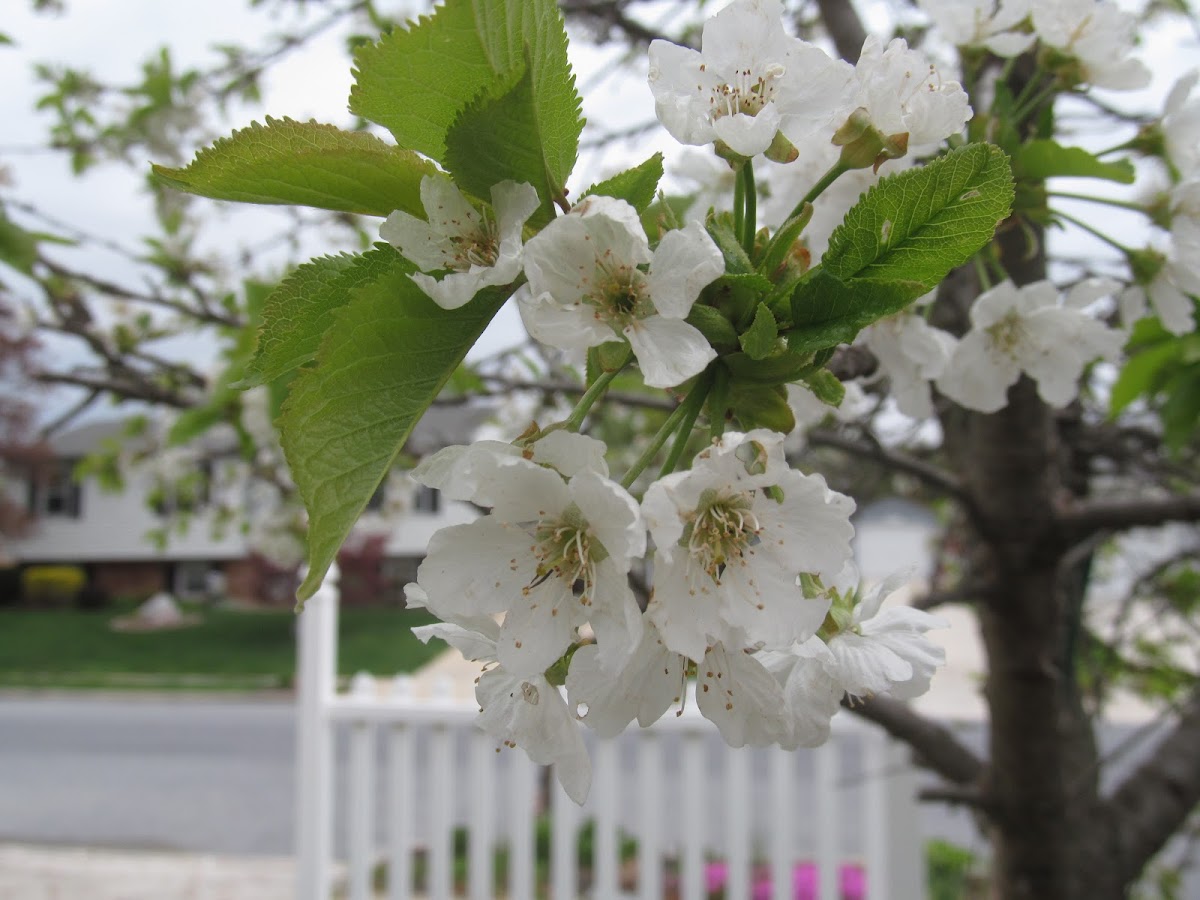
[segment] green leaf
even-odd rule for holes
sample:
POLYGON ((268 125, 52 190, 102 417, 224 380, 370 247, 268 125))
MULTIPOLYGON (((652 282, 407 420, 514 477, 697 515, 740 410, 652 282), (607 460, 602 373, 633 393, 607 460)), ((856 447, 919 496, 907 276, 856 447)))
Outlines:
POLYGON ((813 354, 793 350, 789 347, 760 360, 754 360, 744 353, 732 353, 722 356, 720 361, 726 367, 737 382, 757 386, 773 386, 792 382, 808 377, 815 369, 813 354))
POLYGON ((706 221, 706 229, 722 253, 725 260, 727 272, 733 274, 757 274, 753 265, 740 240, 733 230, 731 217, 726 216, 718 216, 706 221))
POLYGON ((265 301, 262 315, 263 321, 256 354, 249 364, 241 388, 271 381, 312 360, 317 354, 322 337, 333 322, 333 312, 348 303, 351 292, 395 271, 411 271, 411 266, 390 246, 379 245, 362 256, 345 255, 317 258, 293 270, 265 301))
POLYGON ((349 99, 349 111, 386 127, 401 145, 440 161, 445 158, 445 135, 463 107, 482 93, 499 87, 504 81, 492 67, 477 32, 471 4, 465 0, 453 0, 436 9, 434 15, 420 18, 407 29, 394 29, 377 43, 360 46, 354 56, 355 80, 349 99))
POLYGON ((1014 175, 1019 179, 1041 181, 1051 177, 1085 177, 1101 179, 1131 185, 1135 179, 1135 168, 1128 158, 1105 162, 1080 147, 1065 147, 1050 139, 1031 140, 1020 146, 1014 153, 1012 161, 1014 175))
POLYGON ((821 270, 793 295, 793 328, 787 332, 788 347, 794 351, 808 353, 852 341, 860 329, 883 317, 897 313, 926 291, 925 284, 910 282, 882 282, 870 279, 856 279, 851 282, 843 282, 821 270))
POLYGON ((991 239, 998 224, 1009 214, 1014 194, 1013 181, 1007 158, 1001 150, 989 144, 972 144, 953 151, 921 168, 911 169, 882 179, 848 212, 842 224, 832 233, 828 249, 822 258, 822 270, 842 281, 859 278, 887 281, 918 282, 931 289, 953 269, 967 260, 991 239))
POLYGON ((636 167, 626 170, 587 189, 582 196, 601 195, 626 200, 640 213, 647 211, 656 198, 658 184, 663 174, 663 157, 661 153, 655 153, 652 157, 636 167))
MULTIPOLYGON (((360 47, 355 56, 355 80, 350 99, 350 110, 389 129, 399 144, 446 163, 451 131, 469 105, 477 109, 481 98, 493 98, 512 89, 522 71, 528 69, 532 116, 537 128, 524 138, 530 144, 535 140, 542 161, 534 177, 521 178, 536 186, 547 202, 565 198, 565 186, 576 161, 583 123, 580 100, 568 60, 565 26, 554 0, 449 0, 430 17, 423 17, 408 29, 392 31, 376 44, 360 47)), ((459 144, 459 165, 470 148, 459 144)), ((490 180, 488 188, 502 177, 490 180)))
POLYGON ((746 355, 755 360, 761 360, 765 358, 775 350, 778 336, 778 330, 775 319, 770 310, 765 304, 759 304, 752 323, 748 329, 739 336, 739 342, 746 355))
POLYGON ((1164 342, 1147 348, 1129 356, 1112 388, 1110 399, 1110 415, 1115 417, 1137 398, 1154 394, 1160 390, 1169 368, 1178 361, 1181 345, 1168 337, 1164 342))
POLYGON ((336 311, 319 350, 316 366, 299 371, 279 421, 283 448, 293 477, 309 513, 308 574, 297 596, 302 600, 312 595, 345 539, 415 425, 510 293, 505 287, 482 291, 472 302, 456 310, 442 310, 412 282, 403 266, 353 291, 348 304, 336 311))
POLYGON ((38 258, 37 241, 35 235, 21 228, 13 222, 0 209, 0 261, 16 270, 25 274, 31 274, 32 269, 38 258))
POLYGON ((804 378, 805 382, 816 397, 824 403, 834 407, 840 406, 845 394, 845 385, 831 372, 825 368, 821 368, 804 378))
POLYGON ((693 305, 687 317, 686 321, 701 332, 711 345, 717 348, 734 348, 738 346, 739 338, 735 329, 729 319, 718 310, 708 305, 698 303, 693 305))
POLYGON ((735 383, 731 390, 729 405, 744 430, 762 427, 785 434, 795 429, 795 417, 787 400, 786 389, 781 385, 766 388, 759 386, 735 383))
POLYGON ((1161 409, 1165 442, 1169 450, 1176 454, 1191 444, 1200 424, 1200 367, 1182 368, 1163 389, 1166 397, 1161 409))
POLYGON ((552 200, 565 199, 567 182, 577 161, 579 139, 584 125, 581 103, 568 57, 568 40, 564 21, 555 0, 473 0, 478 30, 494 70, 503 73, 518 70, 528 62, 547 177, 552 188, 552 200))
POLYGON ((179 170, 154 165, 153 172, 162 183, 179 190, 216 199, 253 203, 301 205, 352 213, 386 216, 396 209, 424 217, 419 191, 421 178, 436 169, 411 151, 392 146, 367 133, 342 131, 335 126, 268 117, 265 125, 255 123, 199 152, 191 164, 179 170))
POLYGON ((540 134, 534 103, 532 79, 527 69, 513 86, 495 98, 484 98, 463 110, 446 136, 447 148, 444 163, 460 188, 478 197, 491 197, 491 187, 501 181, 508 180, 533 184, 541 200, 540 208, 530 220, 535 227, 548 223, 554 216, 552 201, 554 186, 547 181, 540 134))

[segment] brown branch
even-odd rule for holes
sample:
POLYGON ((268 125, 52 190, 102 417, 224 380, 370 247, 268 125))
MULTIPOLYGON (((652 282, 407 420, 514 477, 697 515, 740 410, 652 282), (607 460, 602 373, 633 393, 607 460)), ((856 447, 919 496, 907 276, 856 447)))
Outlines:
POLYGON ((917 763, 957 785, 973 785, 979 782, 985 770, 985 762, 956 738, 950 730, 922 716, 906 703, 887 697, 877 696, 865 702, 842 703, 856 714, 880 726, 893 737, 906 743, 915 750, 917 763))
POLYGON ((107 393, 120 400, 139 400, 180 409, 190 408, 195 405, 195 399, 187 397, 181 392, 174 391, 139 380, 121 381, 115 378, 109 379, 78 374, 46 372, 42 372, 35 375, 36 380, 49 384, 60 384, 83 388, 87 390, 107 393))
POLYGON ((936 491, 951 497, 970 507, 971 498, 961 482, 951 473, 899 450, 888 448, 877 442, 858 440, 827 429, 813 429, 806 434, 809 445, 830 447, 860 458, 870 460, 892 470, 910 475, 936 491))
POLYGON ((669 40, 675 43, 680 43, 679 39, 649 27, 626 14, 625 7, 630 5, 629 0, 560 0, 559 4, 565 16, 573 16, 586 22, 604 26, 604 32, 600 37, 601 42, 610 38, 610 32, 619 32, 622 40, 630 44, 647 45, 654 40, 659 39, 669 40))
POLYGON ((1104 530, 1120 531, 1136 527, 1162 525, 1172 521, 1200 521, 1200 493, 1191 493, 1179 496, 1109 501, 1095 500, 1081 502, 1058 514, 1058 524, 1068 532, 1077 541, 1104 530))
POLYGON ((1178 723, 1169 735, 1161 741, 1151 757, 1124 780, 1110 798, 1107 807, 1118 833, 1118 841, 1122 854, 1120 865, 1126 881, 1132 881, 1146 864, 1167 842, 1183 824, 1200 800, 1200 699, 1199 687, 1184 706, 1178 723))
POLYGON ((845 381, 868 376, 874 374, 878 367, 878 362, 873 353, 865 347, 859 346, 843 346, 836 350, 826 367, 840 380, 845 381))
POLYGON ((816 0, 823 21, 835 45, 838 54, 847 61, 853 64, 857 62, 866 36, 866 32, 851 0, 816 0))

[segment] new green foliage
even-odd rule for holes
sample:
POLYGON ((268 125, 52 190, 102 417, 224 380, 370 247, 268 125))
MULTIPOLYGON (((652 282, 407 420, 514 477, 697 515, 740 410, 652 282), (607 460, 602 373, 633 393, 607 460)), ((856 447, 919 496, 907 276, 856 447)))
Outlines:
POLYGON ((565 186, 577 159, 578 144, 584 123, 580 99, 567 55, 568 44, 565 25, 555 0, 525 0, 516 4, 509 0, 472 0, 479 33, 494 70, 499 73, 509 73, 528 63, 535 109, 546 173, 554 199, 565 195, 565 186))
POLYGON ((624 171, 590 187, 584 192, 583 196, 600 195, 626 200, 640 212, 645 212, 655 200, 659 182, 664 174, 662 153, 655 153, 642 164, 624 171))
POLYGON ((824 271, 841 280, 859 278, 920 283, 930 289, 991 239, 997 225, 1009 214, 1013 197, 1012 174, 1005 154, 990 144, 970 144, 926 165, 882 179, 848 212, 842 224, 833 233, 821 263, 824 271))
POLYGON ((316 356, 322 337, 332 321, 333 312, 346 303, 353 290, 376 281, 392 271, 411 272, 411 267, 391 246, 381 245, 363 255, 343 255, 317 258, 293 270, 268 297, 263 308, 263 322, 256 353, 247 370, 244 386, 269 382, 310 361, 316 356))
POLYGON ((1135 168, 1127 158, 1106 162, 1080 147, 1065 147, 1050 139, 1030 140, 1014 151, 1012 163, 1016 178, 1039 181, 1052 177, 1090 177, 1131 185, 1135 179, 1135 168))
POLYGON ((515 84, 495 97, 485 97, 465 108, 447 133, 446 166, 460 189, 477 197, 489 198, 492 185, 505 180, 537 186, 541 203, 530 224, 542 227, 554 217, 552 195, 547 189, 538 118, 534 107, 533 84, 529 71, 525 70, 515 84))
POLYGON ((852 340, 863 326, 900 310, 933 287, 990 241, 998 224, 1010 213, 1014 193, 1012 176, 1005 153, 990 144, 971 144, 917 169, 884 178, 853 207, 831 237, 820 267, 794 291, 791 305, 794 328, 789 334, 789 345, 798 350, 813 350, 852 340))
POLYGON ((387 128, 400 144, 439 161, 445 157, 445 138, 452 124, 467 103, 500 84, 479 39, 470 2, 454 0, 438 8, 432 16, 422 17, 408 28, 390 31, 377 43, 361 45, 354 54, 355 80, 349 99, 350 111, 387 128))
POLYGON ((355 54, 356 80, 349 100, 352 111, 388 128, 400 143, 443 163, 466 190, 487 199, 489 186, 507 177, 535 185, 546 209, 551 202, 565 198, 565 184, 575 164, 583 124, 580 101, 567 58, 565 26, 553 0, 527 0, 521 4, 487 0, 450 0, 432 16, 421 18, 408 29, 393 31, 376 44, 364 46, 355 54))
POLYGON ((434 171, 434 167, 411 151, 392 146, 367 133, 347 132, 329 125, 268 117, 265 125, 255 123, 199 152, 193 162, 182 170, 155 166, 154 171, 159 180, 178 190, 218 199, 253 203, 299 205, 383 217, 398 209, 423 216, 419 192, 421 177, 434 171))
POLYGON ((450 311, 439 308, 408 278, 409 266, 397 266, 383 276, 350 292, 349 301, 333 314, 333 322, 323 338, 314 367, 302 370, 295 380, 279 421, 282 443, 292 475, 309 513, 308 574, 298 594, 301 599, 311 596, 364 507, 388 471, 412 429, 509 294, 505 288, 487 289, 464 307, 450 311))

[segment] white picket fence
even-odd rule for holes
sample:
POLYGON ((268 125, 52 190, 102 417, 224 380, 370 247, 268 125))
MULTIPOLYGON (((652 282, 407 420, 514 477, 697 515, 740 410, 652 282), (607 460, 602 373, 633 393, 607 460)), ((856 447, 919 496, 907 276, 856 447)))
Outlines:
POLYGON ((374 899, 374 868, 386 865, 387 900, 418 896, 439 900, 456 896, 453 830, 467 829, 466 895, 475 900, 504 896, 511 900, 617 898, 707 900, 716 878, 724 882, 725 900, 867 899, 872 900, 924 900, 924 868, 914 772, 904 748, 846 715, 838 717, 831 742, 815 751, 731 750, 689 702, 681 716, 667 715, 651 729, 632 728, 616 741, 592 741, 593 781, 589 802, 580 809, 549 779, 549 872, 537 869, 535 823, 543 773, 518 750, 497 752, 495 741, 473 727, 477 705, 443 695, 416 699, 407 678, 383 682, 357 675, 348 693, 336 692, 337 592, 326 587, 313 598, 300 618, 296 830, 298 900, 374 899), (583 885, 575 849, 580 827, 592 820, 594 857, 583 885), (344 816, 345 884, 334 889, 335 816, 344 816), (496 889, 496 847, 507 847, 507 887, 496 889), (345 783, 336 783, 336 756, 344 740, 345 783), (635 864, 621 850, 622 838, 636 840, 635 864))

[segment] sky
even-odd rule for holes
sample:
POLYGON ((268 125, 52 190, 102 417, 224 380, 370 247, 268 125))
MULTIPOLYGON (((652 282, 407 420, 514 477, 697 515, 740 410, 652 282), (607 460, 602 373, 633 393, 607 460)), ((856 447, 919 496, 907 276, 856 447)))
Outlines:
MULTIPOLYGON (((253 43, 253 38, 302 21, 312 22, 323 16, 321 5, 310 5, 307 17, 269 3, 253 10, 242 0, 67 0, 68 13, 59 16, 33 14, 28 0, 7 0, 1 29, 16 41, 16 47, 0 47, 0 122, 0 167, 7 168, 13 196, 33 202, 56 218, 84 230, 110 236, 136 252, 139 236, 151 227, 149 200, 142 188, 143 168, 104 164, 82 179, 73 178, 62 155, 39 151, 48 119, 32 110, 39 90, 29 75, 34 61, 62 61, 118 82, 136 82, 142 61, 168 43, 179 67, 212 65, 218 58, 211 46, 229 42, 253 43)), ((282 60, 267 73, 262 106, 234 105, 213 138, 268 114, 348 125, 346 102, 352 80, 341 31, 333 30, 282 60)), ((654 107, 641 66, 615 78, 617 50, 598 50, 579 40, 572 42, 572 57, 590 123, 615 126, 652 120, 654 107)), ((1107 95, 1124 109, 1156 111, 1174 79, 1197 59, 1195 36, 1175 24, 1150 31, 1142 55, 1153 67, 1156 79, 1147 91, 1107 95)), ((230 239, 253 242, 280 225, 277 212, 196 200, 217 222, 209 249, 227 258, 230 239)), ((584 151, 574 191, 660 149, 676 156, 679 149, 662 131, 633 147, 618 143, 602 153, 584 151)), ((503 311, 474 355, 486 355, 520 342, 523 333, 512 305, 503 311)), ((130 265, 113 254, 65 250, 65 257, 101 277, 127 278, 130 265)), ((1132 242, 1143 232, 1137 218, 1092 205, 1072 204, 1069 211, 1104 223, 1132 242)), ((1054 236, 1058 250, 1076 254, 1104 253, 1103 246, 1077 232, 1054 236)), ((214 345, 176 339, 167 349, 210 366, 214 345)), ((292 261, 338 250, 325 234, 301 234, 301 251, 292 261)), ((1122 194, 1128 189, 1063 181, 1062 189, 1122 194)), ((868 22, 884 23, 886 3, 863 4, 868 22)), ((1112 133, 1079 136, 1081 144, 1094 147, 1112 143, 1112 133)), ((396 0, 386 9, 403 14, 420 5, 419 0, 396 0)), ((51 349, 60 355, 74 352, 61 342, 51 349)))
MULTIPOLYGON (((153 228, 150 200, 141 183, 152 159, 144 167, 105 163, 78 179, 72 175, 64 155, 43 151, 49 117, 33 110, 41 87, 30 77, 34 62, 51 61, 91 71, 99 79, 130 84, 140 80, 140 64, 167 43, 177 69, 211 66, 220 59, 212 45, 239 42, 253 46, 254 38, 325 17, 320 5, 313 5, 306 17, 291 9, 251 9, 247 0, 68 0, 66 15, 34 14, 28 1, 8 0, 1 28, 16 44, 0 49, 0 122, 0 167, 6 169, 14 198, 33 203, 56 219, 87 232, 109 236, 136 253, 140 236, 153 228)), ((258 105, 233 105, 212 139, 269 115, 349 126, 352 121, 346 106, 352 79, 344 44, 346 28, 329 31, 271 67, 263 82, 263 102, 258 105)), ((600 51, 575 41, 571 55, 585 93, 585 114, 594 122, 633 114, 643 121, 653 118, 653 105, 643 77, 628 79, 598 78, 595 73, 614 70, 615 50, 600 51)), ((229 259, 231 241, 256 242, 282 222, 274 209, 194 200, 195 206, 217 220, 207 249, 229 259)), ((128 279, 131 265, 113 253, 68 249, 56 251, 64 258, 102 278, 128 279)), ((514 308, 505 308, 472 355, 485 356, 520 343, 524 334, 514 308)), ((211 367, 216 347, 212 342, 191 338, 171 340, 164 350, 211 367)), ((303 234, 301 252, 278 255, 278 265, 353 247, 331 244, 326 234, 303 234)), ((624 158, 620 147, 613 153, 585 152, 580 171, 601 172, 601 178, 619 169, 624 158)), ((404 17, 423 4, 415 0, 379 4, 389 13, 404 17)), ((79 353, 72 342, 51 340, 48 349, 63 359, 79 353)), ((63 405, 56 399, 47 402, 48 416, 63 405)), ((31 227, 43 225, 25 217, 20 220, 31 227)), ((185 148, 184 162, 190 157, 194 148, 185 148)))

